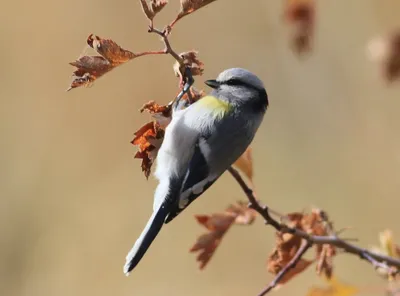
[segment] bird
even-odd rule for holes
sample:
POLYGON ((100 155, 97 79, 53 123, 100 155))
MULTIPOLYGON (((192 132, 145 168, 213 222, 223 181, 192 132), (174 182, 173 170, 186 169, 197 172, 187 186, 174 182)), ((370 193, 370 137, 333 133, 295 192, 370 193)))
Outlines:
POLYGON ((127 276, 137 266, 164 224, 169 223, 212 185, 245 151, 252 141, 263 119, 269 104, 267 92, 262 81, 254 74, 244 68, 230 68, 220 73, 216 79, 206 80, 205 84, 212 88, 211 92, 186 108, 174 111, 172 116, 172 120, 166 128, 163 141, 157 155, 157 161, 154 175, 159 182, 154 195, 153 212, 144 229, 127 256, 123 271, 127 276))

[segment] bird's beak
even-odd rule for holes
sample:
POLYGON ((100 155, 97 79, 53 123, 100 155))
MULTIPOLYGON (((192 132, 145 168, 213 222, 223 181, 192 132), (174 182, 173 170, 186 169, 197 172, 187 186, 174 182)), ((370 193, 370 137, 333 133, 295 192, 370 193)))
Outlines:
POLYGON ((205 84, 212 88, 217 88, 221 85, 220 84, 218 81, 214 80, 208 80, 204 82, 206 83, 205 84))

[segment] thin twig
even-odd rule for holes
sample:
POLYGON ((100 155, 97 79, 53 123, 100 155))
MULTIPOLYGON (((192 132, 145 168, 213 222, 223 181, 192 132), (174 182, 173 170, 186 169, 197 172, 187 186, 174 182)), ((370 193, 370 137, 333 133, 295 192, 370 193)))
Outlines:
POLYGON ((263 207, 256 199, 251 189, 247 185, 240 175, 237 170, 231 167, 228 170, 239 184, 246 195, 250 203, 249 207, 258 212, 264 219, 266 223, 274 227, 278 231, 285 233, 289 233, 299 237, 311 243, 320 245, 325 244, 329 244, 345 251, 348 253, 353 254, 370 263, 374 262, 396 268, 396 273, 400 270, 400 260, 381 254, 375 253, 352 244, 340 238, 335 235, 321 236, 308 234, 308 233, 299 229, 288 226, 277 221, 270 216, 268 211, 268 207, 263 207))
POLYGON ((163 41, 165 46, 164 53, 169 54, 182 66, 183 66, 183 60, 180 55, 175 52, 172 48, 169 41, 168 36, 170 32, 170 28, 168 27, 162 31, 151 26, 149 26, 148 32, 150 33, 154 33, 158 35, 162 38, 163 41))
POLYGON ((396 268, 389 266, 388 265, 386 262, 380 262, 370 256, 368 253, 364 252, 360 254, 360 256, 361 258, 366 260, 370 262, 374 267, 376 269, 382 269, 386 271, 388 275, 395 275, 397 272, 396 268))
POLYGON ((269 292, 279 284, 279 283, 283 278, 291 269, 295 267, 305 253, 311 248, 312 244, 312 243, 304 239, 301 246, 298 250, 295 255, 285 267, 281 269, 272 282, 261 291, 258 295, 259 296, 263 296, 269 292))
POLYGON ((142 56, 151 55, 157 55, 166 54, 165 50, 162 50, 158 51, 148 51, 137 53, 135 53, 135 58, 142 56))

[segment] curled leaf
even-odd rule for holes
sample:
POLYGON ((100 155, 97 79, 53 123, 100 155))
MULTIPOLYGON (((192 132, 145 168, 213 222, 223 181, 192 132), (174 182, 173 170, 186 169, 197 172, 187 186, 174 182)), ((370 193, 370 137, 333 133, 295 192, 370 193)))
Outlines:
POLYGON ((290 26, 291 32, 292 46, 295 52, 300 54, 311 50, 314 33, 315 21, 315 0, 287 0, 285 10, 285 17, 286 21, 290 26))
POLYGON ((114 68, 107 60, 100 56, 83 56, 76 61, 69 64, 77 68, 73 73, 73 79, 70 85, 70 87, 66 90, 70 90, 77 87, 83 86, 87 86, 92 83, 97 79, 112 69, 114 68))
POLYGON ((297 263, 294 268, 291 268, 283 277, 279 282, 275 289, 279 288, 281 286, 286 283, 294 277, 299 274, 306 270, 313 262, 313 261, 301 258, 297 263))
MULTIPOLYGON (((289 233, 284 233, 276 232, 276 246, 269 257, 267 265, 268 271, 274 274, 279 273, 292 259, 294 257, 301 246, 302 239, 289 233)), ((285 223, 289 226, 306 232, 313 235, 323 236, 331 234, 332 228, 331 222, 327 220, 327 216, 325 212, 318 209, 312 209, 311 213, 294 212, 287 215, 285 223)), ((333 269, 333 258, 336 254, 336 248, 330 245, 315 245, 317 265, 317 274, 323 274, 328 278, 332 277, 333 269)), ((300 273, 300 269, 295 274, 300 273)))
POLYGON ((234 223, 240 225, 249 225, 253 223, 257 215, 256 211, 248 207, 248 202, 238 201, 237 203, 229 206, 226 210, 229 213, 233 213, 235 217, 234 223))
POLYGON ((198 52, 196 51, 187 51, 189 52, 184 52, 179 54, 183 61, 183 65, 181 65, 177 62, 174 63, 173 68, 174 71, 176 76, 179 77, 182 82, 183 80, 182 75, 185 71, 185 67, 189 67, 191 71, 191 74, 194 76, 202 75, 204 70, 204 65, 198 58, 198 52))
POLYGON ((73 79, 68 90, 81 86, 86 86, 116 67, 136 57, 134 53, 123 49, 113 41, 109 39, 104 39, 92 34, 87 38, 87 44, 97 52, 101 56, 83 56, 74 61, 69 64, 77 68, 73 73, 73 79))
POLYGON ((87 40, 88 45, 91 47, 108 61, 109 61, 112 66, 117 66, 126 62, 136 57, 137 56, 133 53, 120 47, 117 43, 110 39, 103 39, 96 35, 90 34, 87 40))
MULTIPOLYGON (((392 257, 398 259, 400 258, 400 247, 399 245, 395 243, 393 234, 391 230, 387 229, 379 233, 379 237, 380 245, 379 247, 374 247, 370 248, 371 250, 372 251, 376 253, 381 254, 392 257)), ((391 279, 393 278, 393 274, 395 274, 391 268, 377 268, 377 272, 381 275, 386 278, 391 279)))
POLYGON ((324 274, 327 279, 328 277, 328 279, 332 277, 333 269, 333 258, 336 254, 336 250, 333 246, 326 244, 321 246, 321 248, 317 248, 317 262, 316 271, 318 275, 324 274))
POLYGON ((172 27, 178 20, 187 15, 192 13, 201 8, 217 0, 180 0, 180 4, 181 4, 179 13, 178 14, 174 21, 171 23, 170 27, 172 27))
POLYGON ((208 231, 208 232, 199 236, 189 252, 198 252, 197 260, 200 264, 200 269, 204 268, 215 253, 215 251, 220 244, 223 237, 233 224, 248 225, 254 222, 255 216, 254 211, 250 209, 242 202, 238 202, 237 204, 231 205, 223 212, 210 215, 196 215, 195 217, 199 224, 203 225, 208 231))
POLYGON ((146 111, 150 113, 155 120, 156 118, 156 120, 161 127, 164 128, 168 125, 172 118, 172 113, 171 115, 172 110, 171 105, 159 105, 154 101, 149 101, 148 103, 144 104, 140 110, 140 112, 146 111))
POLYGON ((158 123, 153 121, 148 123, 141 127, 138 131, 134 133, 135 137, 131 142, 134 145, 138 147, 138 151, 135 156, 135 158, 143 159, 141 166, 146 178, 148 178, 150 174, 152 165, 157 155, 157 153, 162 143, 164 135, 164 130, 160 127, 158 123))
POLYGON ((147 18, 151 21, 154 19, 155 15, 161 11, 168 3, 168 0, 150 0, 150 4, 149 6, 146 0, 140 0, 143 12, 144 12, 147 18))

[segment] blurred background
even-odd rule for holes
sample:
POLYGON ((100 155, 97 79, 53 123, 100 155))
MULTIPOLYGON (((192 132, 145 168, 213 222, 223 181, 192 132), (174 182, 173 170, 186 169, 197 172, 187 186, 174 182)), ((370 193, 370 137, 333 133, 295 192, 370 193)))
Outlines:
MULTIPOLYGON (((74 68, 68 64, 80 55, 90 33, 112 39, 124 48, 135 52, 163 48, 157 36, 147 34, 147 22, 137 0, 33 1, 16 0, 3 3, 0 13, 0 30, 2 38, 0 45, 0 121, 1 135, 0 174, 0 295, 21 295, 254 295, 273 278, 266 270, 266 259, 274 244, 274 232, 260 221, 250 227, 236 227, 229 232, 206 269, 200 272, 194 256, 188 252, 198 235, 205 231, 194 220, 193 214, 207 214, 223 210, 228 204, 244 197, 237 184, 227 173, 205 194, 172 223, 165 227, 138 268, 127 279, 122 272, 125 257, 150 215, 153 193, 156 183, 152 177, 147 182, 140 169, 140 161, 134 159, 135 149, 130 143, 136 130, 151 117, 137 112, 143 103, 153 99, 166 104, 177 92, 177 82, 172 69, 173 59, 168 56, 148 56, 125 64, 102 77, 90 88, 81 88, 66 92, 74 68)), ((400 2, 396 0, 352 0, 322 1, 318 3, 314 50, 311 55, 300 58, 289 47, 288 31, 282 21, 283 1, 260 0, 246 1, 220 0, 177 23, 170 41, 178 52, 197 49, 206 69, 204 75, 196 80, 196 87, 204 88, 203 81, 214 77, 223 69, 235 66, 245 67, 259 75, 266 84, 270 100, 270 108, 254 142, 255 180, 258 196, 276 210, 287 212, 318 206, 328 211, 337 228, 352 227, 344 236, 358 238, 362 246, 378 245, 378 232, 388 227, 400 238, 398 214, 400 187, 400 87, 395 84, 389 86, 381 77, 377 66, 366 59, 366 45, 371 38, 388 32, 399 25, 398 14, 400 2)), ((347 283, 373 289, 358 295, 380 295, 379 288, 385 285, 370 266, 354 257, 340 254, 335 260, 335 276, 347 283)), ((278 291, 275 295, 305 295, 310 285, 324 285, 311 268, 278 291)), ((162 27, 173 19, 179 8, 179 1, 170 0, 169 4, 156 19, 156 26, 162 27)))

